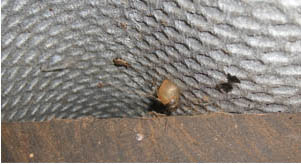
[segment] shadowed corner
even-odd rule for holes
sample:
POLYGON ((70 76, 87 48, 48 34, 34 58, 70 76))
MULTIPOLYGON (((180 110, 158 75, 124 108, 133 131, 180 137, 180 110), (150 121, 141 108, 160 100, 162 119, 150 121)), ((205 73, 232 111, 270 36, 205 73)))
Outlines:
POLYGON ((171 111, 169 109, 168 111, 168 106, 163 105, 162 103, 157 100, 153 98, 150 98, 151 102, 148 108, 149 113, 150 112, 154 112, 159 114, 163 114, 169 116, 171 115, 171 111))

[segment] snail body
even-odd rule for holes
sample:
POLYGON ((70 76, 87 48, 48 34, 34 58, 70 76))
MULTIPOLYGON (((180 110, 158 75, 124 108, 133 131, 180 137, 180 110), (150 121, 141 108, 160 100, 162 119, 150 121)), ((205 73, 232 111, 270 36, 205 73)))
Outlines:
POLYGON ((176 84, 171 81, 167 79, 165 79, 162 83, 157 91, 157 97, 158 101, 160 101, 163 105, 167 107, 167 109, 172 110, 177 108, 179 104, 180 93, 180 89, 179 88, 176 84))

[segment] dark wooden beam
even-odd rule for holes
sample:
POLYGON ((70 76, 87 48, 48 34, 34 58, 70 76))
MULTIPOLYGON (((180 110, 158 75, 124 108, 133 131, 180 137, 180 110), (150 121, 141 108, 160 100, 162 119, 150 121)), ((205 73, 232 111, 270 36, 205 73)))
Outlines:
POLYGON ((212 114, 195 116, 175 117, 169 117, 137 119, 126 118, 96 119, 90 117, 76 120, 54 120, 47 122, 2 123, 2 142, 1 146, 2 154, 2 162, 301 162, 301 113, 297 114, 260 114, 248 115, 226 114, 212 114))

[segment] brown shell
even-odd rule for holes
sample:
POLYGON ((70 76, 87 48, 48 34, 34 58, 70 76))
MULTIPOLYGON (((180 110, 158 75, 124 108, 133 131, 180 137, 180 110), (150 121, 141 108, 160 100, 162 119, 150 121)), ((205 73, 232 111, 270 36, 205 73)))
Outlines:
POLYGON ((160 101, 163 105, 169 105, 170 103, 177 104, 178 104, 180 95, 180 91, 177 85, 171 81, 167 79, 163 81, 157 92, 157 96, 160 101))

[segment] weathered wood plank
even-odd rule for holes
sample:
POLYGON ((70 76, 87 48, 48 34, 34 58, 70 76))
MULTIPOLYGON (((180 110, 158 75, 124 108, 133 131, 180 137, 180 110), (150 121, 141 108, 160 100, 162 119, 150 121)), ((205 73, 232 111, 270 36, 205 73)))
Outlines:
POLYGON ((105 119, 101 119, 87 118, 75 120, 55 120, 47 122, 7 123, 2 123, 2 161, 5 162, 301 162, 301 114, 282 114, 248 115, 214 114, 208 115, 142 119, 119 118, 105 119))

